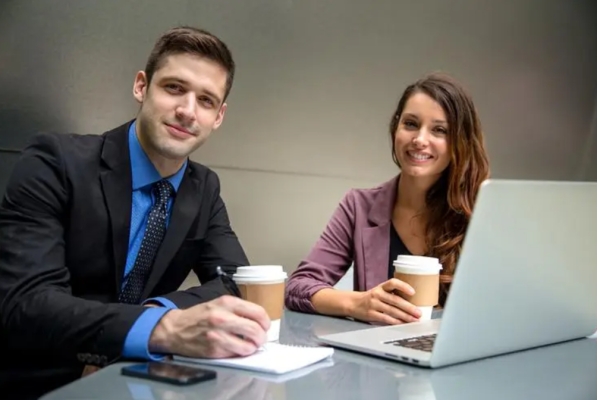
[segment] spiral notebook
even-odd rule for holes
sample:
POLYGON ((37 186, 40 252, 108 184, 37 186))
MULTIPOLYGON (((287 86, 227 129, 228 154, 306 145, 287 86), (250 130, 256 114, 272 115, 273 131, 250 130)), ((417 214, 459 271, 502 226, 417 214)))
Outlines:
POLYGON ((328 347, 307 347, 281 344, 273 342, 268 342, 255 353, 249 356, 232 358, 218 359, 209 359, 191 358, 178 356, 173 357, 175 361, 189 362, 210 365, 236 368, 274 374, 284 374, 316 363, 332 356, 335 349, 328 347))

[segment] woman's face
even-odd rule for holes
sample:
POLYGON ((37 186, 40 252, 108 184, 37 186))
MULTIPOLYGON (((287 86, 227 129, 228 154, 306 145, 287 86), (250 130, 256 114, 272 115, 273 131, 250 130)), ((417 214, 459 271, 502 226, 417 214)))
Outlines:
POLYGON ((417 92, 408 99, 400 116, 394 139, 395 153, 403 174, 418 178, 438 178, 450 163, 450 154, 448 132, 449 127, 445 113, 441 106, 432 98, 425 93, 417 92))

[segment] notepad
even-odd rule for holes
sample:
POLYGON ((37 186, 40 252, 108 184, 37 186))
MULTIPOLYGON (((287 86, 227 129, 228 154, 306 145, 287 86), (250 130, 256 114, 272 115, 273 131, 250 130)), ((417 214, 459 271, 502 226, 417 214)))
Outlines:
POLYGON ((335 363, 332 357, 327 357, 327 358, 305 367, 296 370, 281 374, 265 373, 263 372, 244 370, 243 374, 261 380, 274 383, 282 383, 301 378, 310 374, 317 370, 324 369, 334 366, 335 363))
POLYGON ((281 344, 273 342, 269 342, 255 353, 249 356, 232 358, 218 359, 193 358, 178 356, 173 357, 175 361, 189 362, 202 364, 236 368, 274 374, 284 374, 313 364, 333 356, 334 349, 329 347, 305 347, 281 344))

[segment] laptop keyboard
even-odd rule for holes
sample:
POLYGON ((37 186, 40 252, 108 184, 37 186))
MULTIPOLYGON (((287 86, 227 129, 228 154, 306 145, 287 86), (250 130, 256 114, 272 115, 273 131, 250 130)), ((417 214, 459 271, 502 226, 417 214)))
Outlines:
POLYGON ((437 334, 430 334, 432 335, 427 335, 409 338, 385 342, 385 344, 390 344, 396 346, 404 347, 427 352, 431 352, 433 348, 434 342, 437 334))

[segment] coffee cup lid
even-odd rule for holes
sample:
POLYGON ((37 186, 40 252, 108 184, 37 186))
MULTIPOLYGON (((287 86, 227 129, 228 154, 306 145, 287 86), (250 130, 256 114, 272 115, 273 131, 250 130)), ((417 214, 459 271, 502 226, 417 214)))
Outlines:
POLYGON ((444 267, 439 263, 437 264, 421 265, 413 265, 402 263, 401 263, 394 261, 393 263, 394 267, 399 268, 401 268, 409 270, 440 270, 444 267))
POLYGON ((285 280, 287 277, 287 273, 283 271, 283 267, 278 265, 259 265, 255 266, 248 266, 238 267, 236 272, 233 276, 233 280, 254 281, 261 281, 266 280, 270 281, 285 280))
POLYGON ((432 275, 439 274, 442 269, 442 265, 440 263, 436 264, 422 265, 411 265, 394 261, 393 265, 396 272, 408 274, 421 275, 432 275))
POLYGON ((434 257, 419 256, 405 255, 398 255, 395 262, 404 264, 405 265, 413 265, 420 266, 435 265, 439 264, 439 259, 434 257))

